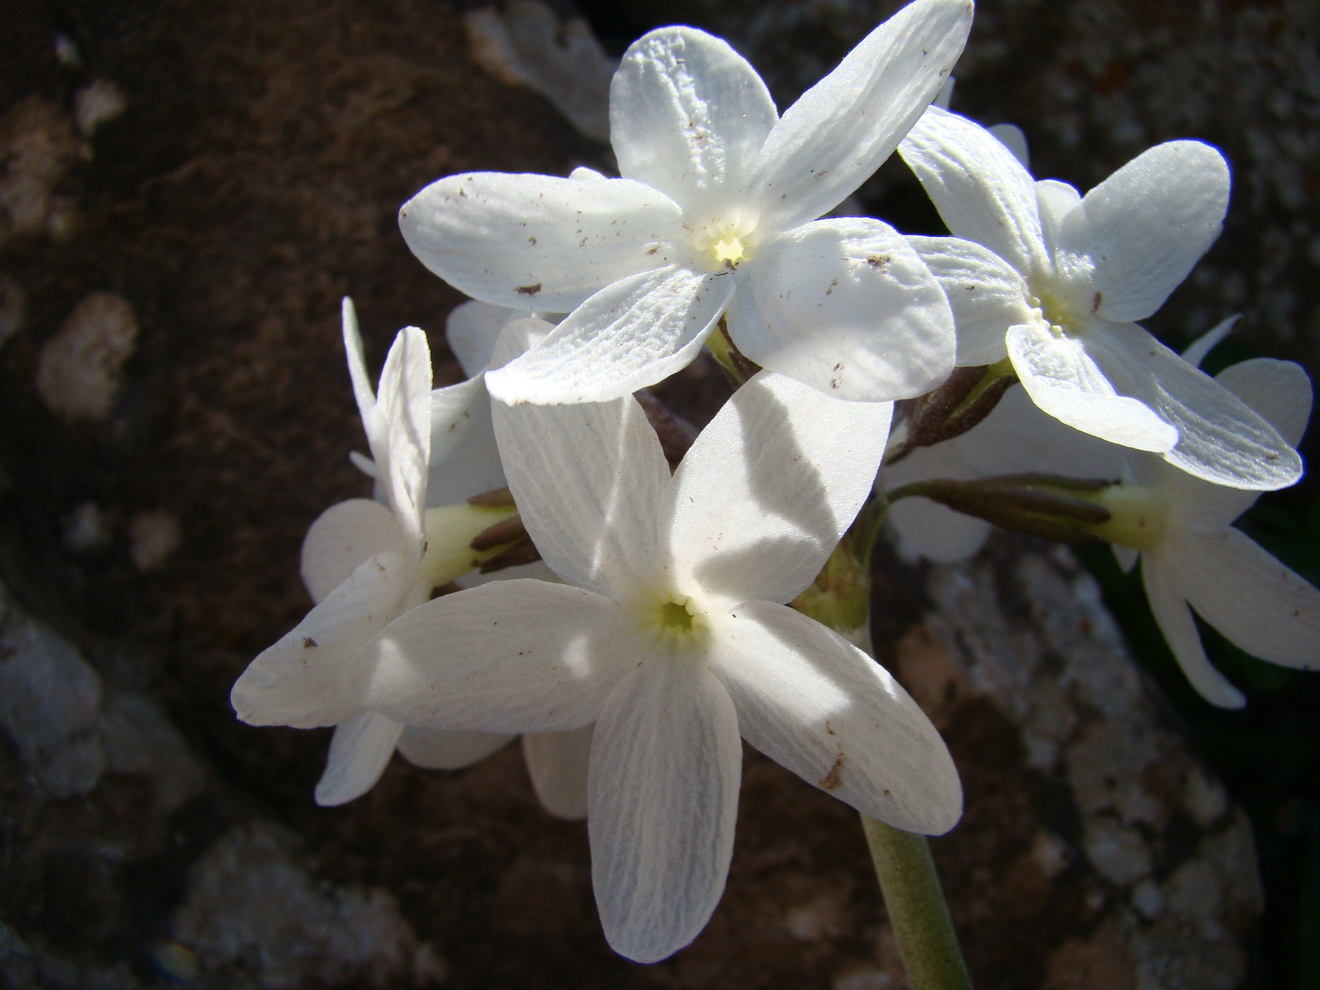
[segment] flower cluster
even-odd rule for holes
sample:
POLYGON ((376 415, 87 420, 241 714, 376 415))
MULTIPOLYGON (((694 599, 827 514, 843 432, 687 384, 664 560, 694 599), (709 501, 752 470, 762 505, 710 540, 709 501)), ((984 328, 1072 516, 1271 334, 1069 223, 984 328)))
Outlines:
POLYGON ((1153 610, 1190 679, 1216 705, 1243 703, 1202 652, 1188 603, 1235 641, 1273 663, 1310 667, 1320 658, 1320 594, 1228 525, 1262 492, 1295 483, 1302 471, 1295 445, 1309 411, 1309 381, 1293 364, 1258 360, 1211 378, 1132 322, 1150 317, 1214 240, 1228 204, 1228 166, 1208 144, 1178 140, 1147 151, 1084 196, 1060 181, 1036 181, 997 134, 932 104, 964 46, 973 10, 968 0, 917 0, 878 28, 781 116, 756 71, 723 41, 690 27, 656 29, 629 47, 610 88, 611 132, 619 179, 581 168, 567 178, 478 172, 442 178, 415 195, 399 214, 404 239, 427 268, 476 299, 450 316, 449 342, 471 379, 433 391, 426 334, 412 327, 399 332, 373 395, 351 304, 344 303, 344 342, 371 458, 358 457, 377 494, 330 507, 308 532, 302 572, 315 606, 298 626, 254 660, 232 691, 238 715, 250 723, 337 727, 317 801, 336 805, 372 787, 395 749, 421 767, 463 767, 521 734, 535 788, 551 812, 588 820, 597 904, 611 946, 639 962, 664 958, 695 938, 718 903, 729 867, 744 739, 815 786, 897 829, 934 834, 951 829, 963 810, 958 774, 939 734, 904 689, 847 637, 866 623, 816 622, 808 595, 844 540, 869 540, 889 494, 894 532, 907 550, 949 560, 975 552, 992 522, 1068 537, 1110 539, 1130 567, 1139 555, 1153 610), (826 217, 896 149, 919 177, 953 236, 908 238, 878 219, 826 217), (700 435, 662 443, 655 401, 631 396, 698 359, 704 346, 729 373, 737 389, 700 435), (531 312, 567 314, 553 325, 531 312))

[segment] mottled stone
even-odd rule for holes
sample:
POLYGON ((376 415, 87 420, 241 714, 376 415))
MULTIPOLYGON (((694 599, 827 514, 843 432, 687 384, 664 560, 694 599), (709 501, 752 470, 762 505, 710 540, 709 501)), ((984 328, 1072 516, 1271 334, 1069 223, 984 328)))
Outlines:
POLYGON ((257 824, 228 833, 193 867, 188 898, 174 919, 173 930, 177 942, 208 958, 211 970, 226 966, 254 966, 260 986, 274 990, 298 987, 311 978, 328 985, 384 987, 402 979, 410 986, 432 986, 444 982, 447 968, 434 951, 418 942, 410 926, 404 921, 393 898, 386 891, 324 887, 289 857, 289 840, 270 827, 257 824))
POLYGON ((919 700, 938 699, 933 715, 945 730, 969 791, 967 819, 948 839, 943 864, 955 920, 963 924, 975 973, 989 920, 1010 911, 1018 929, 1035 933, 1016 955, 1025 986, 1036 971, 1045 986, 1062 988, 1233 987, 1245 976, 1250 932, 1262 906, 1250 827, 1241 811, 1232 811, 1219 784, 1170 724, 1155 690, 1129 658, 1118 630, 1103 609, 1095 583, 1063 550, 1047 553, 1000 545, 963 567, 931 567, 927 589, 934 604, 927 631, 913 630, 898 652, 898 672, 919 700), (1003 713, 1026 764, 1004 770, 992 793, 978 780, 986 743, 959 746, 969 720, 984 721, 983 702, 1003 713), (979 836, 986 802, 1008 802, 1032 833, 991 843, 979 836), (1045 740, 1057 759, 1032 759, 1045 740))
POLYGON ((179 521, 170 512, 156 510, 137 514, 129 522, 130 551, 134 564, 139 571, 158 570, 179 546, 181 535, 179 521))
POLYGON ((54 190, 79 160, 81 148, 72 120, 61 108, 36 96, 32 96, 7 109, 0 117, 0 231, 0 246, 15 236, 40 234, 45 230, 50 217, 54 190))
POLYGON ((119 117, 126 108, 127 102, 123 92, 114 82, 103 79, 96 79, 79 89, 74 97, 74 114, 78 130, 84 137, 90 137, 100 126, 119 117))
POLYGON ((47 342, 42 351, 36 378, 38 392, 52 412, 69 420, 100 420, 107 416, 117 395, 121 368, 134 351, 139 329, 134 309, 125 299, 112 293, 96 292, 88 296, 71 312, 58 333, 47 342))
POLYGON ((15 616, 11 610, 2 633, 4 659, 0 659, 0 728, 9 736, 41 788, 56 798, 87 794, 97 784, 107 765, 97 728, 101 713, 102 693, 100 679, 73 646, 42 625, 25 616, 15 616))

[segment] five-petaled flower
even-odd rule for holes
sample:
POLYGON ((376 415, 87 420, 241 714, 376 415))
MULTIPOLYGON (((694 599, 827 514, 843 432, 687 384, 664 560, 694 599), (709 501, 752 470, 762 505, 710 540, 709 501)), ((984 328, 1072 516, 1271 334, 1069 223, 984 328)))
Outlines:
MULTIPOLYGON (((1157 455, 1101 441, 1053 421, 1023 397, 1010 393, 983 423, 950 442, 918 450, 881 476, 887 485, 931 478, 975 479, 1004 474, 1048 472, 1078 478, 1123 479, 1091 497, 1111 512, 1111 521, 1093 527, 1093 532, 1109 541, 1119 563, 1129 571, 1140 559, 1142 580, 1154 616, 1185 675, 1206 701, 1232 709, 1246 704, 1242 694, 1210 664, 1188 606, 1244 651, 1272 663, 1302 669, 1320 668, 1320 592, 1231 524, 1254 504, 1259 493, 1210 484, 1171 466, 1157 455)), ((1215 381, 1269 422, 1291 444, 1299 443, 1309 417, 1312 387, 1302 367, 1287 361, 1257 359, 1230 366, 1215 381)), ((936 560, 951 561, 967 558, 981 546, 991 529, 987 523, 915 497, 894 503, 889 517, 905 550, 936 560)), ((1230 318, 1193 344, 1184 357, 1192 367, 1232 326, 1230 318)))
MULTIPOLYGON (((1115 516, 1105 532, 1121 565, 1129 569, 1140 559, 1143 584, 1154 616, 1184 674, 1205 699, 1221 707, 1238 708, 1246 704, 1243 694, 1210 664, 1190 609, 1243 650, 1271 663, 1302 669, 1320 669, 1320 591, 1231 524, 1257 501, 1258 493, 1212 485, 1174 469, 1153 455, 1130 452, 1124 482, 1112 507, 1115 516)), ((1301 367, 1291 362, 1260 358, 1227 367, 1215 380, 1263 416, 1292 444, 1299 443, 1309 418, 1312 398, 1310 380, 1301 367)))
POLYGON ((904 140, 899 151, 918 176, 954 237, 913 237, 909 239, 944 286, 956 317, 959 366, 994 364, 1007 356, 1031 399, 1044 411, 1070 426, 1116 444, 1156 452, 1180 469, 1214 484, 1254 490, 1280 489, 1301 476, 1301 459, 1269 424, 1226 390, 1132 322, 1153 314, 1219 234, 1228 199, 1229 177, 1226 163, 1216 150, 1198 141, 1169 141, 1142 154, 1082 197, 1068 184, 1051 180, 1036 182, 1008 148, 978 124, 938 108, 930 108, 904 140))
POLYGON ((870 34, 836 68, 779 117, 764 83, 748 63, 724 42, 694 28, 668 27, 651 32, 630 46, 611 84, 611 136, 622 178, 610 179, 582 169, 569 178, 497 173, 460 174, 430 184, 402 208, 399 222, 408 245, 427 267, 469 295, 497 305, 570 313, 543 342, 487 379, 492 394, 503 401, 554 404, 611 400, 661 380, 692 361, 723 315, 732 341, 754 362, 842 398, 877 401, 917 396, 940 384, 954 364, 952 317, 942 291, 912 247, 887 224, 867 218, 817 220, 855 190, 889 154, 934 96, 964 45, 973 9, 969 0, 916 0, 870 34))
POLYGON ((498 513, 464 507, 426 512, 428 469, 434 431, 441 440, 435 447, 459 446, 473 415, 489 409, 489 398, 471 382, 432 392, 430 358, 425 334, 415 326, 400 331, 382 369, 379 394, 373 394, 367 375, 357 320, 350 300, 343 300, 343 337, 354 391, 371 452, 371 460, 362 464, 374 475, 384 502, 356 498, 330 507, 312 524, 302 547, 302 574, 315 606, 295 628, 257 657, 235 684, 230 697, 239 717, 252 724, 335 727, 325 772, 315 791, 318 804, 335 805, 354 799, 374 785, 397 747, 412 762, 432 769, 465 766, 504 744, 511 736, 409 727, 364 709, 341 688, 354 656, 392 619, 429 598, 432 588, 468 571, 476 561, 465 545, 470 536, 499 518, 498 513))
POLYGON ((480 731, 568 730, 596 722, 589 769, 589 826, 595 890, 605 932, 614 949, 640 962, 663 958, 689 942, 703 928, 723 889, 731 852, 741 761, 740 735, 785 766, 864 812, 908 830, 939 834, 954 825, 962 808, 958 777, 943 741, 910 696, 867 655, 825 627, 784 605, 810 585, 867 496, 887 438, 892 404, 837 401, 790 379, 763 372, 738 391, 696 441, 672 478, 658 441, 635 400, 553 407, 495 407, 497 435, 519 511, 545 560, 568 584, 510 580, 437 598, 399 617, 362 653, 352 674, 361 705, 407 724, 480 731))

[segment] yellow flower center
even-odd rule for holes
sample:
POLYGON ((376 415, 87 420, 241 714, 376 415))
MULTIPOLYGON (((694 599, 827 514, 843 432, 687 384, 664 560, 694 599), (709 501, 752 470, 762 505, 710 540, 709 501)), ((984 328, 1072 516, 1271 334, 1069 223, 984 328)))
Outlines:
POLYGON ((678 633, 687 633, 691 631, 694 617, 685 604, 670 601, 662 604, 658 610, 658 625, 663 630, 678 633))
POLYGON ((651 632, 662 646, 670 648, 683 647, 708 634, 709 627, 701 610, 694 605, 690 597, 661 588, 645 596, 638 603, 639 609, 638 616, 640 625, 651 632))
POLYGON ((722 266, 732 269, 745 259, 745 247, 740 237, 735 233, 728 233, 714 244, 713 249, 716 262, 722 266))
POLYGON ((1037 295, 1029 296, 1028 302, 1039 319, 1048 326, 1051 332, 1058 338, 1067 338, 1073 322, 1072 315, 1066 307, 1056 298, 1048 292, 1042 292, 1037 295))
POLYGON ((758 247, 757 236, 758 219, 754 215, 740 208, 731 208, 718 213, 695 219, 687 228, 694 266, 708 272, 732 271, 751 259, 758 247))

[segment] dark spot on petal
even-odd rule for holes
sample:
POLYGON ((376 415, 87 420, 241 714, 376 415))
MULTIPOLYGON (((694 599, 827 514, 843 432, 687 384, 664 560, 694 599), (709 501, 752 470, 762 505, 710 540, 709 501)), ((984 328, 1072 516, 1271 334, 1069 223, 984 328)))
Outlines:
POLYGON ((302 644, 304 649, 315 648, 319 645, 313 638, 304 636, 302 644))
POLYGON ((841 774, 845 761, 844 753, 840 749, 830 769, 825 776, 820 779, 818 786, 826 790, 832 790, 841 785, 841 774))
POLYGON ((542 290, 542 283, 536 283, 532 285, 516 287, 515 291, 520 295, 533 296, 537 294, 542 290))

